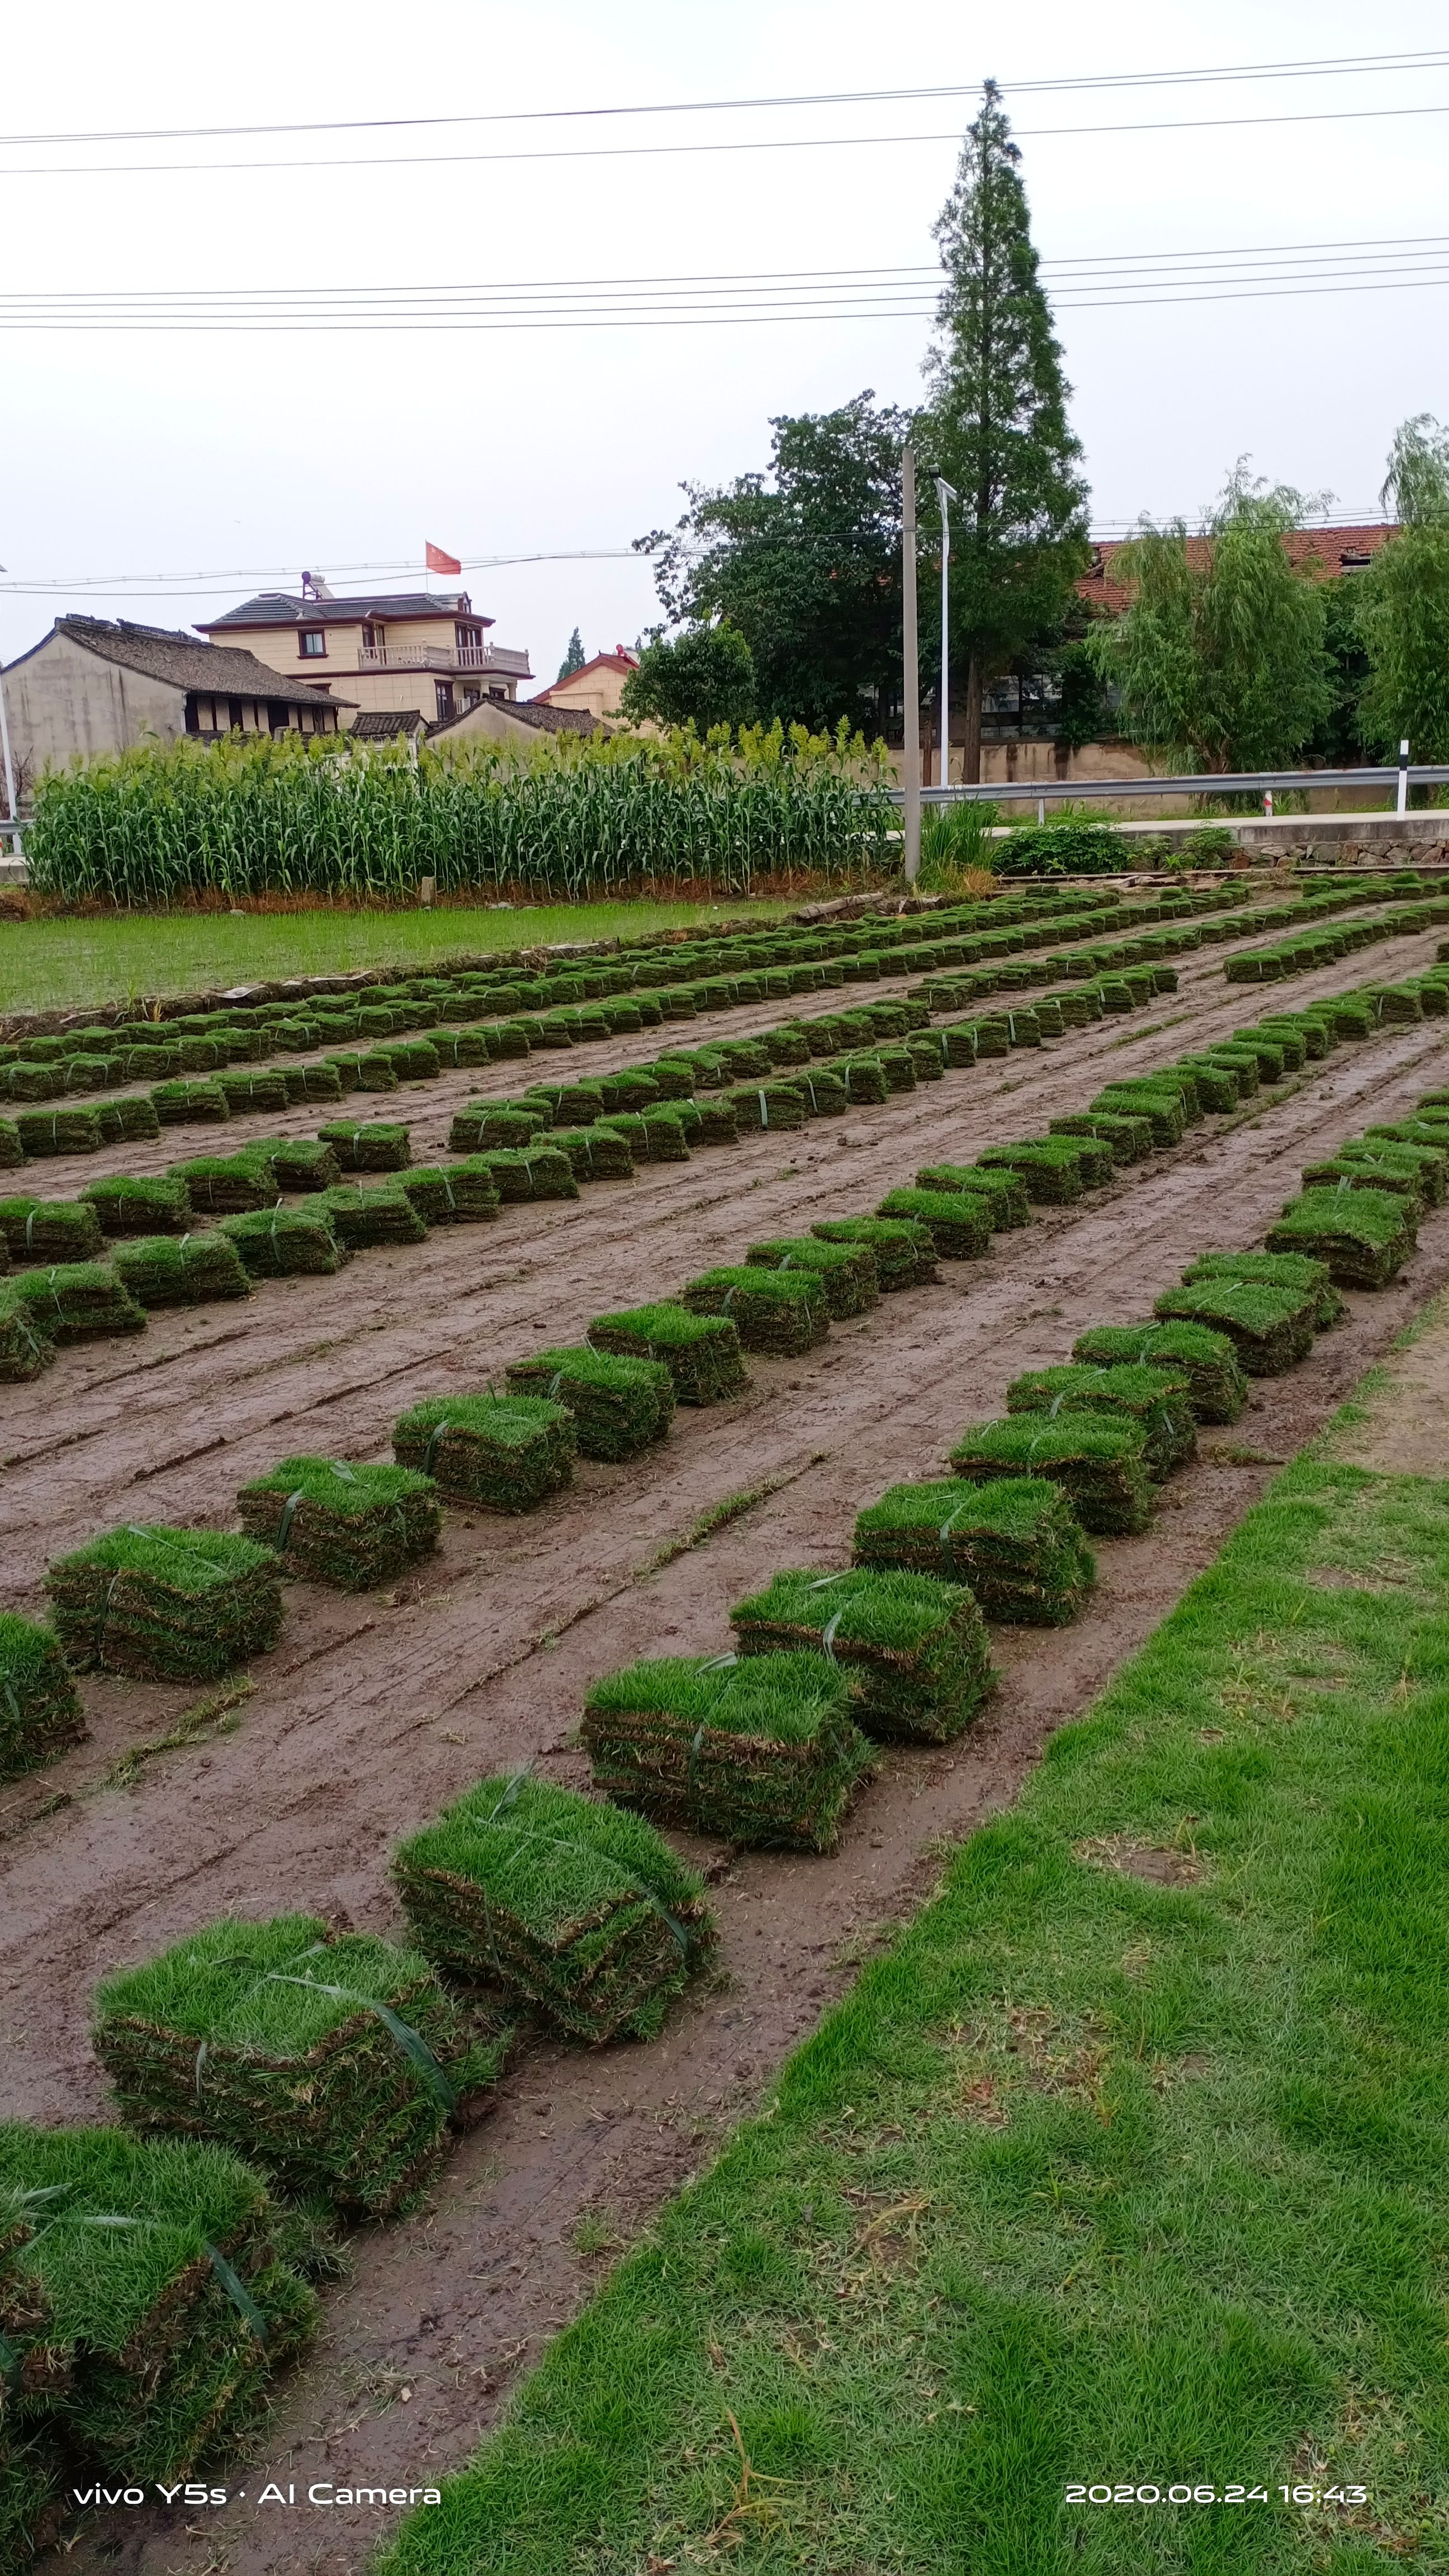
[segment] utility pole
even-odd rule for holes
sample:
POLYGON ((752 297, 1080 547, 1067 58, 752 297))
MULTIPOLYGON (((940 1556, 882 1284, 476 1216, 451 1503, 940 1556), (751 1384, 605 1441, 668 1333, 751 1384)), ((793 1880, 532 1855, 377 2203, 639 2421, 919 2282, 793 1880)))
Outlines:
POLYGON ((5 705, 3 668, 0 668, 0 755, 3 759, 3 767, 7 817, 17 827, 11 836, 13 852, 17 857, 24 856, 19 831, 15 781, 5 705))
POLYGON ((904 718, 903 772, 904 796, 904 876, 913 885, 920 870, 921 806, 918 637, 917 626, 915 460, 910 443, 903 448, 903 648, 904 718))
POLYGON ((950 537, 948 504, 960 495, 939 475, 934 482, 941 514, 942 531, 941 586, 941 637, 940 730, 941 752, 939 784, 944 788, 949 785, 950 740, 949 735, 949 567, 950 537))
POLYGON ((1396 813, 1401 816, 1406 815, 1408 808, 1408 775, 1410 744, 1407 739, 1401 739, 1399 746, 1397 797, 1396 813))

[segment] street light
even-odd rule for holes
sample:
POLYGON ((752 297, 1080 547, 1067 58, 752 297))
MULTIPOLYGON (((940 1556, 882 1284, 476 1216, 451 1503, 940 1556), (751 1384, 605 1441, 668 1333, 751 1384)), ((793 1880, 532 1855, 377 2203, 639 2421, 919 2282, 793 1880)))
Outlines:
POLYGON ((948 621, 949 599, 949 520, 948 503, 959 499, 957 492, 942 477, 936 476, 935 485, 942 521, 941 593, 941 762, 939 783, 943 787, 949 785, 949 640, 948 621))

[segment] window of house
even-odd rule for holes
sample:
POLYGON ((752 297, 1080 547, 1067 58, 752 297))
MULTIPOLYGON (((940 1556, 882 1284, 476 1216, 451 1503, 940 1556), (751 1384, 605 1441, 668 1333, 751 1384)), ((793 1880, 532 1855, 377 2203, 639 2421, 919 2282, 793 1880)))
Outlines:
POLYGON ((462 702, 465 712, 480 704, 481 692, 477 688, 465 687, 462 692, 462 702))
POLYGON ((481 626, 461 622, 455 625, 455 644, 458 651, 471 653, 481 651, 484 639, 481 626))
POLYGON ((435 682, 437 709, 437 721, 441 723, 451 720, 455 712, 453 688, 450 682, 439 680, 435 682))
POLYGON ((365 621, 362 628, 362 646, 365 651, 382 651, 385 647, 385 630, 382 624, 365 621))
POLYGON ((244 704, 240 698, 232 698, 227 701, 229 729, 239 731, 244 727, 244 704))
POLYGON ((302 658, 321 658, 327 656, 325 629, 307 628, 299 630, 299 652, 302 658))
POLYGON ((506 701, 507 693, 505 688, 501 686, 489 686, 488 693, 490 700, 499 701, 506 701))

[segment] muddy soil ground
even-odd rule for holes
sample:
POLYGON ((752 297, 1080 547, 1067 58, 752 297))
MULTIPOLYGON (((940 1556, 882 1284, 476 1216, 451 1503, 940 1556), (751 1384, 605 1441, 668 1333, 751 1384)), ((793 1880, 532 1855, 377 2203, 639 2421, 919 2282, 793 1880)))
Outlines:
MULTIPOLYGON (((569 1741, 588 1682, 639 1653, 718 1650, 731 1602, 783 1565, 846 1563, 855 1511, 891 1481, 937 1471, 960 1424, 999 1410, 1010 1377, 1064 1356, 1087 1323, 1137 1318, 1197 1250, 1257 1239, 1312 1156, 1443 1075, 1444 1041, 1434 1023, 1354 1046, 1082 1202, 996 1240, 988 1260, 942 1267, 942 1286, 893 1297, 802 1362, 751 1361, 752 1388, 733 1406, 683 1413, 659 1454, 630 1468, 581 1467, 573 1491, 519 1523, 450 1513, 439 1558, 395 1594, 348 1599, 293 1585, 281 1645, 257 1663, 232 1733, 114 1770, 173 1726, 189 1694, 101 1678, 85 1684, 93 1738, 39 1779, 0 1791, 4 2113, 55 2121, 104 2117, 107 2097, 85 2040, 92 1983, 229 1907, 253 1914, 304 1905, 385 1933, 400 1928, 385 1876, 389 1845, 484 1771, 530 1759, 561 1780, 587 1777, 569 1741), (704 1540, 699 1523, 731 1500, 743 1506, 704 1540)), ((1350 1298, 1351 1316, 1288 1378, 1257 1383, 1250 1412, 1168 1488, 1152 1535, 1099 1547, 1100 1587, 1083 1621, 1066 1632, 997 1631, 1002 1688, 972 1736, 947 1751, 890 1751, 830 1858, 739 1855, 700 1845, 722 1930, 719 1976, 678 2011, 657 2044, 585 2055, 538 2040, 515 2066, 496 2116, 457 2148, 426 2212, 353 2239, 353 2280, 329 2293, 318 2351, 282 2388, 262 2463, 238 2475, 249 2496, 212 2517, 124 2513, 81 2537, 72 2564, 152 2575, 213 2565, 240 2576, 359 2572, 388 2523, 378 2511, 255 2509, 266 2481, 419 2486, 465 2459, 513 2380, 668 2193, 702 2162, 890 1924, 930 1891, 942 1848, 1010 1798, 1051 1730, 1079 1712, 1215 1553, 1229 1528, 1449 1273, 1449 1216, 1432 1219, 1394 1289, 1350 1298), (585 2213, 607 2245, 586 2259, 574 2243, 585 2213)), ((288 1452, 385 1457, 392 1418, 420 1395, 479 1385, 539 1338, 575 1339, 597 1311, 663 1293, 757 1238, 870 1206, 923 1163, 1041 1128, 1117 1073, 1149 1066, 1257 1015, 1270 996, 1226 985, 1212 951, 1146 1021, 1102 1025, 783 1139, 767 1136, 587 1190, 580 1202, 509 1209, 495 1226, 439 1231, 414 1250, 364 1255, 337 1279, 268 1284, 246 1305, 157 1318, 138 1341, 70 1351, 33 1387, 5 1390, 0 1601, 37 1611, 48 1559, 127 1517, 226 1525, 237 1485, 288 1452)), ((475 1076, 367 1106, 412 1117, 422 1161, 475 1076)), ((1356 968, 1386 979, 1427 963, 1434 942, 1387 941, 1356 968)), ((144 1160, 133 1147, 47 1171, 47 1190, 144 1160)), ((1341 967, 1298 979, 1272 998, 1293 1006, 1356 980, 1341 967)), ((591 1065, 638 1059, 638 1038, 574 1057, 591 1065)), ((154 1169, 193 1146, 173 1132, 147 1158, 154 1169)), ((317 1122, 235 1121, 222 1137, 317 1122)), ((733 1031, 777 1013, 720 1015, 733 1031)))

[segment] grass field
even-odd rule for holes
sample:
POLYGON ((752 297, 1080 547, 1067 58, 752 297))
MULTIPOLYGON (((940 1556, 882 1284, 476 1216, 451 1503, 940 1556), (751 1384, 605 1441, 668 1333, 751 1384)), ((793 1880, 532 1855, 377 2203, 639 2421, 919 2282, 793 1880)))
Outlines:
POLYGON ((0 1012, 71 1007, 304 975, 336 973, 379 964, 566 941, 635 937, 656 930, 705 927, 726 919, 772 920, 790 908, 784 901, 742 898, 726 907, 684 902, 411 911, 145 915, 0 921, 0 1012))
POLYGON ((788 2065, 772 2100, 551 2349, 495 2438, 384 2558, 390 2576, 610 2576, 718 2565, 829 2576, 1125 2576, 1449 2566, 1445 2261, 1449 2240, 1449 1834, 1449 1485, 1310 1458, 1294 1464, 1087 1718, 1060 1733, 1017 1807, 975 1835, 950 1861, 942 1891, 788 2065), (1068 2502, 1072 2485, 1159 2489, 1163 2502, 1068 2502), (1235 2481, 1244 2502, 1166 2502, 1171 2484, 1222 2491, 1235 2481))

